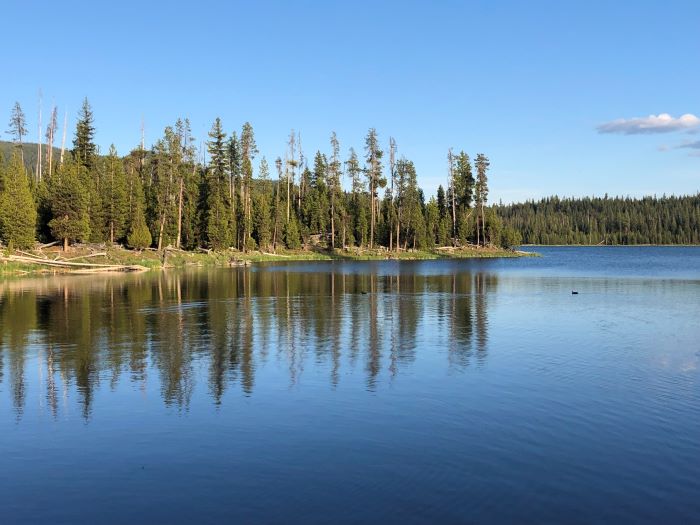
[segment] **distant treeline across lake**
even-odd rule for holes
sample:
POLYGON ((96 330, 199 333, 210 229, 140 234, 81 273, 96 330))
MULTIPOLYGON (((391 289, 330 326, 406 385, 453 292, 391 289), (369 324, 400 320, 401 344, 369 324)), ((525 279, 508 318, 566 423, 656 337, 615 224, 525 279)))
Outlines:
POLYGON ((495 209, 505 226, 519 232, 524 244, 603 244, 622 245, 645 244, 700 244, 700 193, 692 196, 646 197, 639 199, 614 197, 578 198, 560 198, 555 196, 537 201, 506 205, 497 205, 495 209))

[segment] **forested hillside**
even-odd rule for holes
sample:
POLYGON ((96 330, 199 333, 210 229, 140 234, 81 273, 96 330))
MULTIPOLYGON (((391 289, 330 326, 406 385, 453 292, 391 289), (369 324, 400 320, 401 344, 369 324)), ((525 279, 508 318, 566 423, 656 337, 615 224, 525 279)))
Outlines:
MULTIPOLYGON (((34 174, 36 172, 38 156, 38 147, 37 143, 27 143, 23 145, 24 162, 28 173, 34 174)), ((0 141, 0 156, 4 161, 5 164, 9 163, 13 152, 16 147, 16 144, 10 141, 0 141)), ((58 160, 60 156, 60 148, 53 147, 53 157, 58 160)), ((47 150, 46 146, 43 146, 43 155, 47 156, 47 150)))
POLYGON ((700 193, 693 196, 674 197, 648 197, 637 199, 614 197, 571 199, 550 198, 518 204, 496 206, 497 213, 505 225, 518 231, 525 244, 700 244, 700 193))

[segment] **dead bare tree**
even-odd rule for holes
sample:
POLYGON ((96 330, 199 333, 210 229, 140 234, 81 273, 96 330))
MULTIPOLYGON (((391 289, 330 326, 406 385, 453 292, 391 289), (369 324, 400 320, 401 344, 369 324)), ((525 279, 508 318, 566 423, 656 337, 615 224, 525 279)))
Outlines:
POLYGON ((39 95, 38 124, 38 137, 37 152, 36 179, 38 183, 41 180, 42 170, 42 94, 40 90, 39 95))
POLYGON ((50 177, 52 173, 53 161, 53 152, 55 139, 55 135, 57 130, 57 107, 54 105, 50 118, 46 133, 47 145, 47 154, 48 168, 47 173, 50 177))
POLYGON ((65 144, 66 139, 67 121, 67 111, 65 111, 64 114, 64 118, 62 136, 61 150, 60 157, 60 165, 62 165, 64 160, 65 144))
POLYGON ((455 192, 456 192, 454 176, 455 172, 454 165, 454 157, 452 152, 452 148, 449 148, 448 153, 448 170, 449 186, 451 194, 451 198, 452 218, 453 226, 452 231, 453 235, 453 246, 456 246, 457 239, 456 230, 456 199, 455 192))
MULTIPOLYGON (((396 210, 395 201, 396 193, 395 195, 396 167, 396 156, 397 146, 394 138, 390 137, 389 141, 390 145, 389 150, 390 174, 391 182, 391 202, 392 220, 396 215, 396 250, 398 254, 400 244, 399 240, 400 236, 400 208, 397 214, 396 210)), ((393 244, 393 229, 390 224, 389 231, 390 231, 389 246, 389 251, 393 249, 392 242, 393 244)))

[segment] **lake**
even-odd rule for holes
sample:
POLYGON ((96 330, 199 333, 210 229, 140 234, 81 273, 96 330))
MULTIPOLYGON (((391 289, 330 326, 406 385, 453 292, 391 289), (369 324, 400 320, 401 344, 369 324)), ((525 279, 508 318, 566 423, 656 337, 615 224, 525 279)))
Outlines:
POLYGON ((543 257, 522 259, 282 263, 241 268, 101 276, 64 276, 1 281, 0 289, 0 523, 518 523, 688 523, 700 520, 700 247, 532 247, 543 257))

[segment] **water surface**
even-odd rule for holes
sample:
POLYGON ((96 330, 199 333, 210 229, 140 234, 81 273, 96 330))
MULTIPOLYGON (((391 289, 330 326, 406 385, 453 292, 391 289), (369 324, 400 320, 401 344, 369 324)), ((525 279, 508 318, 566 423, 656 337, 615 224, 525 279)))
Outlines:
POLYGON ((284 263, 243 268, 117 276, 73 276, 3 281, 0 286, 0 517, 3 523, 155 522, 328 523, 592 522, 697 522, 700 512, 700 248, 539 248, 540 258, 465 261, 284 263))

